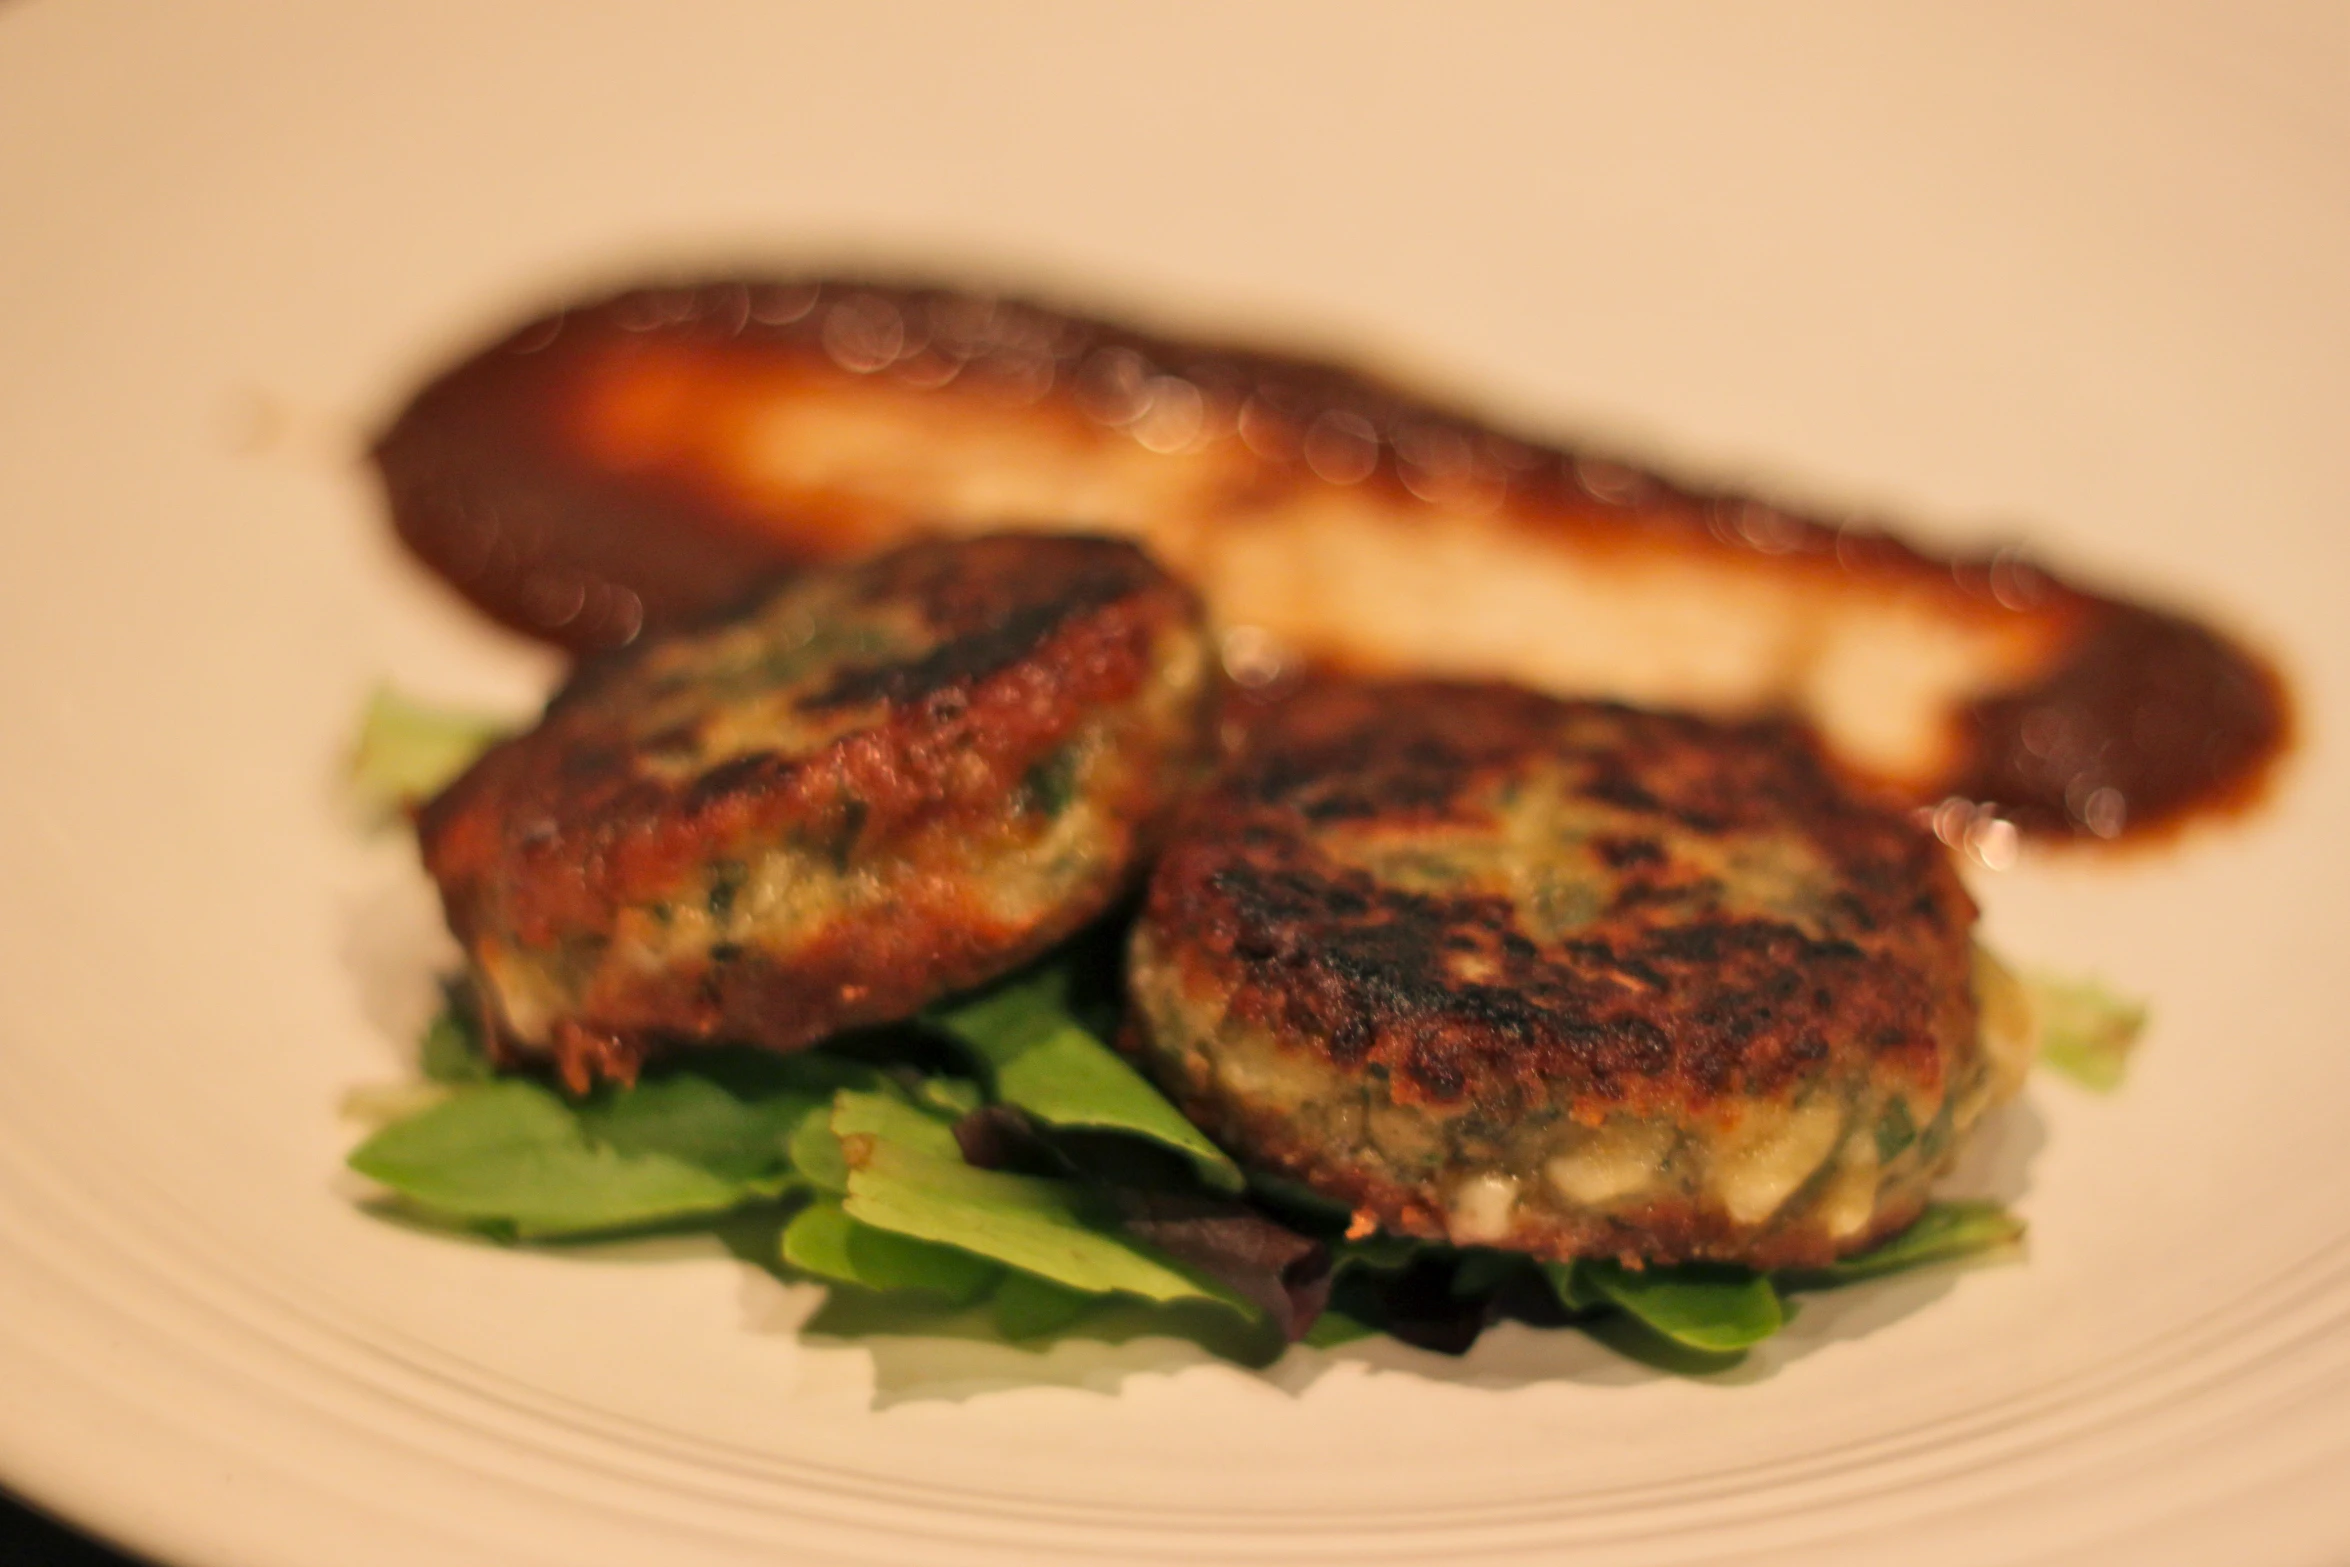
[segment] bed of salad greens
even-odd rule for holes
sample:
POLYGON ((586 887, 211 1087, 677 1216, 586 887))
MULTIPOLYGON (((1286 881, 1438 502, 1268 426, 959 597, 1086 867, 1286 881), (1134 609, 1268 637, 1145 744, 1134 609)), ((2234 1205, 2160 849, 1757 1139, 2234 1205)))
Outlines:
MULTIPOLYGON (((1628 1268, 1611 1261, 1540 1262, 1516 1253, 1350 1231, 1349 1213, 1299 1187, 1242 1170, 1112 1047, 1118 1009, 1118 930, 1106 924, 1029 970, 897 1026, 844 1036, 796 1055, 726 1047, 688 1052, 650 1067, 635 1085, 571 1096, 549 1077, 493 1069, 460 981, 422 1039, 423 1086, 360 1098, 379 1125, 348 1161, 387 1192, 380 1205, 412 1218, 513 1244, 566 1245, 699 1228, 782 1276, 826 1283, 834 1293, 812 1330, 983 1323, 1008 1342, 1039 1344, 1109 1309, 1247 1364, 1270 1364, 1293 1342, 1326 1348, 1379 1332, 1433 1351, 1461 1353, 1494 1321, 1583 1326, 1624 1351, 1675 1369, 1719 1369, 1785 1325, 1796 1295, 2015 1246, 2023 1225, 1994 1202, 1938 1202, 1892 1241, 1826 1268, 1770 1274, 1716 1264, 1628 1268)), ((380 810, 424 796, 459 769, 498 729, 380 694, 368 709, 354 783, 380 810)), ((2097 1087, 2113 1085, 2144 1014, 2084 985, 2038 986, 2048 1061, 2097 1087)))

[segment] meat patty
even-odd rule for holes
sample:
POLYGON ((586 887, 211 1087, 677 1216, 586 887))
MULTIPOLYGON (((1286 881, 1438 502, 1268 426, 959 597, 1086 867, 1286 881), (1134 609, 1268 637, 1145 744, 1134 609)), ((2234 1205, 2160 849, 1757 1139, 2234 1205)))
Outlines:
POLYGON ((673 1045, 729 1040, 789 1051, 846 1028, 891 1020, 1026 961, 1097 915, 1125 890, 1203 754, 1214 690, 1198 600, 1131 544, 1090 537, 1024 535, 914 543, 862 564, 802 575, 727 623, 650 640, 579 671, 532 731, 495 748, 421 813, 420 840, 504 1059, 552 1055, 571 1084, 631 1080, 646 1055, 673 1045))
POLYGON ((1802 731, 1553 699, 1510 686, 1430 683, 1312 685, 1273 710, 1223 782, 1189 811, 1153 874, 1128 974, 1145 1064, 1192 1118, 1241 1157, 1350 1205, 1361 1223, 1420 1237, 1517 1249, 1543 1257, 1809 1265, 1864 1247, 1910 1221, 1985 1106, 2013 1090, 2031 1047, 1994 970, 1978 981, 1973 905, 1941 846, 1923 829, 1840 788, 1802 731))

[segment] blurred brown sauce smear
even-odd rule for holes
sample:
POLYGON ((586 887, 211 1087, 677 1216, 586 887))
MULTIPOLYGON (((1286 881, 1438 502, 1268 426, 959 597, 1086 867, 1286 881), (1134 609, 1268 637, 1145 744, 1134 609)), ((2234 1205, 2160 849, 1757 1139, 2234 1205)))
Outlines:
POLYGON ((1334 366, 1155 337, 1031 304, 946 289, 802 280, 631 291, 536 320, 430 382, 374 448, 399 534, 422 560, 497 621, 581 653, 721 612, 779 569, 872 550, 917 530, 1039 526, 1131 533, 1196 581, 1225 621, 1264 639, 1243 682, 1316 664, 1480 675, 1657 703, 1797 714, 1818 721, 1855 772, 1926 807, 1953 841, 1994 821, 2046 839, 2137 840, 2258 799, 2292 732, 2291 701, 2273 666, 2193 618, 2092 592, 2013 555, 1936 558, 1876 529, 1826 526, 1739 495, 1700 492, 1628 466, 1528 440, 1334 366), (1971 659, 1945 703, 1909 697, 1924 744, 1899 761, 1856 755, 1821 699, 1820 647, 1832 642, 1848 673, 1920 658, 1879 628, 1906 625, 1971 659), (1603 634, 1579 655, 1545 643, 1540 621, 1511 644, 1482 611, 1541 583, 1596 612, 1551 623, 1603 620, 1624 603, 1666 635, 1661 664, 1629 636, 1615 665, 1603 634), (1743 671, 1698 658, 1685 678, 1667 673, 1691 617, 1724 649, 1767 648, 1743 671), (1448 591, 1479 607, 1446 623, 1431 607, 1448 591))

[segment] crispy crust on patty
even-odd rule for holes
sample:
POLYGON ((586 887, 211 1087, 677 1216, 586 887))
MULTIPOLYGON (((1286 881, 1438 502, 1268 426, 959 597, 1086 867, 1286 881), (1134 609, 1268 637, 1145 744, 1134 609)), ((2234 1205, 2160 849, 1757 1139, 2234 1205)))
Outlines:
POLYGON ((1030 958, 1096 915, 1122 892, 1200 755, 1213 688, 1197 599, 1128 543, 1092 538, 1024 535, 912 544, 861 565, 794 578, 736 620, 648 642, 584 668, 555 698, 537 729, 495 748, 421 813, 423 855, 483 991, 494 1036, 508 1057, 552 1052, 572 1082, 631 1078, 644 1056, 669 1044, 729 1040, 791 1050, 846 1028, 894 1019, 1030 958))
POLYGON ((1985 1089, 1972 972, 1972 904, 1939 844, 1920 828, 1841 790, 1802 731, 1555 700, 1511 687, 1423 683, 1312 685, 1273 710, 1221 785, 1190 810, 1154 875, 1136 940, 1132 977, 1151 1065, 1189 1113, 1240 1151, 1408 1233, 1520 1246, 1543 1254, 1809 1262, 1854 1249, 1911 1217, 1985 1089), (1560 1195, 1608 1190, 1606 1158, 1681 1172, 1597 1201, 1560 1195), (1511 1182, 1507 1197, 1463 1195, 1479 1179, 1511 1182), (1888 1116, 1935 1137, 1877 1137, 1888 1116), (1827 1214, 1841 1161, 1868 1169, 1851 1177, 1827 1214))

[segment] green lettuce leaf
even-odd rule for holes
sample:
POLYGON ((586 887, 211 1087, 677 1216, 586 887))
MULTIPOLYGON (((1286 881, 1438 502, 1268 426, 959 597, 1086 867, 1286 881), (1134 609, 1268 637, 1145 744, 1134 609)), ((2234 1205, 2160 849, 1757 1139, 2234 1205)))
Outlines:
POLYGON ((1538 1266, 1524 1254, 1481 1247, 1461 1249, 1455 1256, 1449 1293, 1459 1299, 1490 1299, 1516 1285, 1529 1270, 1538 1266))
POLYGON ((1080 1022, 1069 1005, 1070 976, 1064 964, 1051 964, 935 1013, 933 1019, 985 1064, 997 1101, 1016 1106, 1045 1127, 1119 1133, 1155 1142, 1186 1157, 1210 1187, 1236 1193, 1246 1184, 1240 1168, 1176 1110, 1152 1084, 1080 1022))
POLYGON ((1781 1297, 1785 1292, 1836 1287, 2009 1246, 2021 1236, 2024 1226, 1996 1202, 1956 1201, 1930 1204, 1910 1227, 1873 1249, 1822 1268, 1794 1269, 1763 1276, 1742 1268, 1695 1264, 1629 1270, 1607 1260, 1542 1265, 1562 1307, 1574 1313, 1611 1305, 1677 1345, 1715 1355, 1736 1353, 1776 1333, 1789 1315, 1781 1297))
POLYGON ((1158 1302, 1197 1298, 1243 1307, 1115 1232, 1115 1219, 1097 1212, 1084 1190, 1073 1183, 973 1169, 956 1159, 873 1135, 842 1134, 851 1165, 845 1209, 852 1216, 879 1229, 955 1246, 1084 1293, 1123 1293, 1158 1302))
POLYGON ((844 1090, 833 1101, 830 1124, 835 1134, 845 1141, 852 1137, 879 1138, 929 1156, 961 1160, 961 1151, 947 1117, 888 1092, 844 1090))
POLYGON ((800 1123, 827 1107, 826 1097, 799 1088, 778 1086, 760 1092, 740 1093, 698 1070, 682 1070, 647 1078, 630 1090, 602 1093, 575 1108, 589 1138, 624 1155, 674 1158, 751 1189, 779 1180, 791 1172, 789 1150, 800 1123))
POLYGON ((1790 1288, 1825 1288, 1876 1278, 1921 1266, 1992 1251, 2015 1244, 2024 1233, 2025 1225, 1994 1201, 1970 1200, 1931 1203, 1908 1228, 1876 1247, 1820 1269, 1791 1270, 1779 1277, 1790 1288))
POLYGON ((451 1090, 382 1128, 351 1154, 349 1164, 415 1205, 439 1216, 540 1238, 691 1220, 781 1193, 799 1183, 792 1154, 809 1122, 828 1140, 823 1114, 839 1084, 880 1082, 872 1067, 810 1055, 785 1057, 751 1050, 712 1050, 648 1075, 631 1089, 603 1089, 582 1100, 569 1099, 530 1077, 491 1077, 462 997, 456 995, 425 1035, 427 1075, 451 1090))
POLYGON ((977 1085, 964 1079, 927 1076, 917 1079, 911 1086, 911 1094, 915 1102, 952 1120, 958 1119, 979 1109, 986 1103, 985 1097, 977 1085))
POLYGON ((427 1027, 420 1041, 419 1064, 424 1077, 430 1082, 449 1084, 489 1081, 496 1073, 482 1044, 468 990, 461 982, 444 986, 444 1006, 427 1027))
POLYGON ((1608 1306, 1610 1300, 1584 1278, 1579 1264, 1546 1261, 1540 1264, 1541 1270, 1563 1309, 1568 1313, 1578 1315, 1608 1306))
POLYGON ((460 1088, 439 1104, 376 1132, 349 1156, 350 1167, 435 1214, 468 1222, 504 1224, 526 1239, 622 1229, 723 1212, 755 1194, 748 1185, 663 1153, 627 1153, 593 1142, 571 1104, 532 1080, 511 1079, 460 1088))
POLYGON ((2107 1093, 2121 1085, 2133 1049, 2148 1017, 2144 1004, 2114 994, 2094 980, 2067 980, 2036 973, 2025 980, 2040 1026, 2040 1059, 2048 1066, 2094 1090, 2107 1093))
POLYGON ((1741 1351, 1777 1333, 1786 1321, 1786 1311, 1770 1280, 1747 1269, 1694 1264, 1633 1270, 1607 1260, 1585 1260, 1575 1265, 1574 1278, 1580 1290, 1616 1306, 1651 1331, 1687 1348, 1718 1355, 1741 1351))
POLYGON ((781 1234, 781 1256, 790 1266, 826 1279, 876 1291, 909 1291, 932 1297, 949 1306, 967 1306, 986 1296, 1005 1277, 1003 1269, 967 1251, 918 1240, 867 1226, 850 1217, 836 1200, 820 1198, 796 1214, 781 1234))
POLYGON ((1353 1217, 1347 1204, 1326 1197, 1295 1181, 1253 1169, 1246 1172, 1249 1197, 1300 1232, 1335 1241, 1342 1237, 1353 1217))
MULTIPOLYGON (((1332 1274, 1327 1310, 1419 1348, 1455 1355, 1466 1352, 1484 1331, 1499 1305, 1495 1298, 1517 1277, 1533 1273, 1531 1261, 1481 1249, 1460 1250, 1444 1243, 1378 1232, 1331 1244, 1332 1274)), ((1303 1340, 1317 1341, 1316 1327, 1309 1324, 1303 1340)))
POLYGON ((1333 1269, 1340 1271, 1359 1269, 1385 1273, 1401 1271, 1424 1255, 1437 1252, 1449 1253, 1450 1248, 1442 1244, 1379 1231, 1358 1238, 1339 1242, 1333 1248, 1333 1269))
POLYGON ((790 1163, 796 1172, 817 1190, 839 1196, 847 1193, 849 1170, 846 1156, 826 1114, 807 1117, 798 1124, 788 1146, 790 1163))
POLYGON ((1014 1342, 1026 1342, 1058 1334, 1092 1312, 1105 1298, 1099 1294, 1076 1289, 1027 1273, 1006 1273, 992 1300, 992 1319, 997 1331, 1014 1342))
POLYGON ((1323 1349, 1335 1348, 1379 1335, 1377 1329, 1341 1312, 1325 1309, 1299 1341, 1309 1347, 1323 1349))
POLYGON ((516 727, 511 721, 430 706, 383 687, 376 688, 364 713, 349 765, 350 784, 362 803, 374 813, 389 817, 439 792, 493 743, 516 727))

